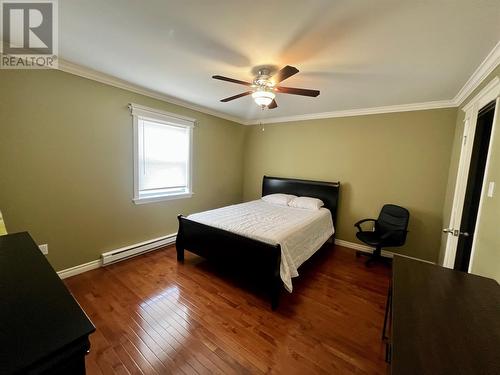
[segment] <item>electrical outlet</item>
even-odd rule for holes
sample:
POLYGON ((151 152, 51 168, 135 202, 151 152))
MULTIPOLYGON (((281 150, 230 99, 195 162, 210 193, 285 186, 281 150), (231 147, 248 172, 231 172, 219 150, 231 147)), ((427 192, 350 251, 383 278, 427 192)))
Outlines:
POLYGON ((40 250, 44 255, 48 255, 48 244, 41 244, 43 245, 39 245, 40 250))
POLYGON ((489 197, 493 197, 494 193, 495 186, 495 182, 489 182, 488 190, 487 195, 489 197))

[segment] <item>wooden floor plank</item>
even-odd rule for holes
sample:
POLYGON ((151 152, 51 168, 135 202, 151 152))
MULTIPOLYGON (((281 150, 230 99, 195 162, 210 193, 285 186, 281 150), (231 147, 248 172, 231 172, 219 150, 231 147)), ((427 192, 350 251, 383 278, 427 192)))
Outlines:
POLYGON ((300 276, 294 279, 294 290, 293 294, 283 293, 279 309, 271 311, 267 294, 249 281, 241 279, 198 257, 187 253, 184 264, 177 264, 174 247, 169 247, 64 280, 68 287, 97 327, 97 331, 91 337, 91 351, 86 360, 88 374, 255 374, 260 373, 285 374, 386 374, 384 343, 380 340, 390 268, 384 265, 364 266, 363 259, 357 259, 352 250, 332 245, 321 250, 299 270, 300 276))

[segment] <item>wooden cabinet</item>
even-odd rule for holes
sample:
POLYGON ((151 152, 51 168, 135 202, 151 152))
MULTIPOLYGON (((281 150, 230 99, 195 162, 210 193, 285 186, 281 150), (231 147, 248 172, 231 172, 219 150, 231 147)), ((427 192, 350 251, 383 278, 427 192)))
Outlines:
POLYGON ((85 374, 85 356, 90 347, 88 336, 95 331, 95 327, 70 293, 27 232, 0 236, 0 374, 85 374))
POLYGON ((457 271, 395 255, 393 266, 392 295, 392 326, 390 338, 391 369, 393 375, 420 375, 424 374, 443 375, 477 374, 496 375, 500 374, 500 285, 494 280, 457 271))

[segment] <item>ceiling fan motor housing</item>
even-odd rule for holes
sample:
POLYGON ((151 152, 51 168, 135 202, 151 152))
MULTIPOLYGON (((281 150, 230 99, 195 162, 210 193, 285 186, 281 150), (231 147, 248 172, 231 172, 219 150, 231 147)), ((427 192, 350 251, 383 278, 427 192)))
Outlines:
POLYGON ((271 81, 271 77, 270 70, 266 68, 263 68, 259 70, 258 75, 254 81, 254 84, 258 87, 264 90, 266 89, 264 88, 272 88, 275 84, 271 81))

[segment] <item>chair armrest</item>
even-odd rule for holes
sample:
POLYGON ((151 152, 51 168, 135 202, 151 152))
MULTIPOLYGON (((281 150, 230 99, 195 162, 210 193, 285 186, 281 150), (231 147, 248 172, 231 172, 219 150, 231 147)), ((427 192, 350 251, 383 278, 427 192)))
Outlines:
POLYGON ((388 231, 381 236, 380 237, 381 240, 385 240, 389 238, 393 235, 397 233, 401 233, 405 234, 408 233, 408 230, 390 230, 392 231, 388 231))
POLYGON ((376 221, 375 219, 367 218, 365 219, 363 219, 355 223, 354 226, 358 228, 358 231, 362 231, 361 225, 362 223, 369 222, 370 221, 375 223, 376 221))

